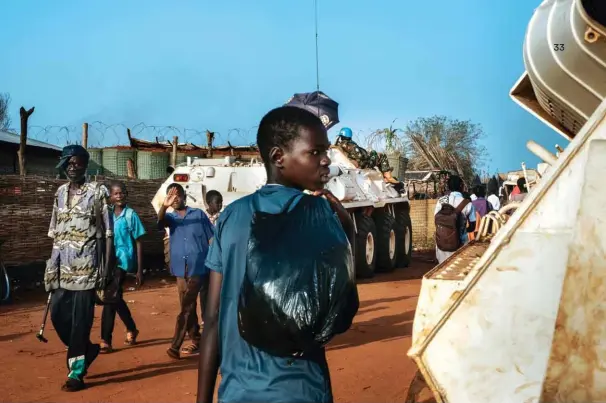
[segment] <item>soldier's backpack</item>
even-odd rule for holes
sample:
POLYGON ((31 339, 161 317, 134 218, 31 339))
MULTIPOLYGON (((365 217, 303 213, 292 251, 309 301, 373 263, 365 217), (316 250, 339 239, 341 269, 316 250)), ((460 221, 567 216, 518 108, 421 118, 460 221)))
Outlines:
POLYGON ((462 211, 469 203, 469 199, 463 199, 456 208, 447 202, 443 203, 441 209, 435 216, 435 225, 436 229, 435 236, 436 245, 440 250, 448 252, 454 252, 462 246, 460 236, 465 221, 462 215, 462 211))

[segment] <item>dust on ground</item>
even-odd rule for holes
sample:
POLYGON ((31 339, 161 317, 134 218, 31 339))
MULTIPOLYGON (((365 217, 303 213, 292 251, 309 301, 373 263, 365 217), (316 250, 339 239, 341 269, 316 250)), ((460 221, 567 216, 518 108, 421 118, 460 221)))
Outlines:
MULTIPOLYGON (((58 401, 65 402, 195 402, 198 359, 194 357, 177 361, 171 360, 166 354, 174 328, 178 305, 176 290, 173 279, 150 279, 143 289, 124 293, 140 332, 137 346, 124 346, 122 342, 125 332, 122 322, 116 318, 113 353, 99 356, 90 369, 86 380, 88 388, 82 392, 66 393, 59 390, 67 375, 65 349, 48 320, 45 334, 49 341, 46 345, 35 338, 42 318, 45 295, 29 294, 11 306, 0 306, 0 393, 3 401, 18 402, 58 401)), ((386 402, 403 402, 417 366, 405 355, 411 343, 412 326, 422 275, 434 266, 430 254, 415 254, 411 267, 386 274, 379 274, 372 280, 359 282, 360 308, 352 327, 348 332, 335 338, 327 348, 335 401, 339 403, 386 402)), ((95 307, 96 318, 91 337, 93 342, 99 342, 101 307, 95 307)), ((432 402, 429 391, 423 391, 420 401, 432 402)))

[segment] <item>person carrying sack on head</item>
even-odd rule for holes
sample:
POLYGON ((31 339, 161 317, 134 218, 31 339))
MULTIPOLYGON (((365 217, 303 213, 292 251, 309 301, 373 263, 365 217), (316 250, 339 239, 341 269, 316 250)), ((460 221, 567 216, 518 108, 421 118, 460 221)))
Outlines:
POLYGON ((436 243, 436 257, 439 263, 443 262, 462 246, 466 244, 469 240, 468 233, 474 232, 476 224, 476 211, 470 199, 465 199, 462 193, 463 183, 459 176, 453 175, 448 178, 448 186, 450 194, 439 199, 434 212, 434 216, 436 229, 435 237, 436 243))
POLYGON ((55 196, 48 236, 54 240, 51 257, 47 262, 44 278, 45 287, 48 292, 52 292, 50 309, 51 321, 61 341, 68 347, 67 354, 68 377, 61 390, 70 392, 79 391, 85 387, 84 378, 89 367, 99 354, 100 346, 90 342, 90 334, 94 318, 94 308, 97 297, 97 290, 106 288, 107 274, 113 266, 113 221, 106 202, 107 189, 94 182, 86 182, 85 174, 89 160, 89 153, 80 145, 70 145, 63 149, 61 159, 57 167, 65 172, 69 182, 59 187, 55 196), (100 245, 103 245, 105 260, 99 253, 100 245))

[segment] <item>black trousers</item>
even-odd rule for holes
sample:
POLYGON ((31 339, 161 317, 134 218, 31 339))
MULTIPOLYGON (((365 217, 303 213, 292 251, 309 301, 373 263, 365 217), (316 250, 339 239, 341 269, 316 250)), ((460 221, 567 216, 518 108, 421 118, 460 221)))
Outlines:
POLYGON ((96 356, 99 346, 90 342, 90 334, 94 319, 95 290, 75 291, 59 289, 52 292, 50 314, 53 325, 60 339, 64 345, 68 346, 67 357, 68 377, 82 381, 88 368, 96 356))
POLYGON ((115 268, 113 279, 118 290, 118 301, 114 304, 107 304, 103 306, 101 325, 101 339, 105 342, 111 345, 112 343, 112 336, 115 324, 116 312, 129 332, 135 332, 137 329, 129 308, 123 298, 123 284, 126 278, 126 272, 119 268, 115 268))
POLYGON ((178 351, 182 345, 186 335, 189 335, 194 344, 198 345, 201 337, 197 314, 197 301, 199 297, 203 321, 204 319, 204 310, 208 293, 209 281, 209 274, 202 276, 193 276, 185 278, 181 277, 177 277, 177 287, 179 295, 180 305, 180 312, 177 318, 171 348, 178 351))

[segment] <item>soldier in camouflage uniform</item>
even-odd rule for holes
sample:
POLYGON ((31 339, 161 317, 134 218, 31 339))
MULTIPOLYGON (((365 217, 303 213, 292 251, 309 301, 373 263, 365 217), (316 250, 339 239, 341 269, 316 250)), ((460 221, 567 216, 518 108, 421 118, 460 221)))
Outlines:
POLYGON ((391 173, 393 169, 389 165, 387 157, 384 153, 378 153, 374 150, 369 152, 363 148, 358 146, 352 139, 352 132, 350 128, 342 128, 336 140, 335 145, 339 147, 360 169, 373 169, 377 167, 383 175, 386 182, 391 183, 395 185, 400 183, 397 179, 393 177, 391 173))

